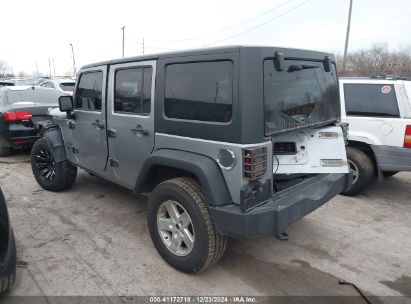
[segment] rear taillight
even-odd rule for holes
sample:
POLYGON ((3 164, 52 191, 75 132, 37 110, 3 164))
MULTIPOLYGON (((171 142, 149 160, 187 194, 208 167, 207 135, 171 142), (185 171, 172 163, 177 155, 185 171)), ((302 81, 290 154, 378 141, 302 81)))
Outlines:
POLYGON ((411 125, 407 125, 406 127, 404 141, 404 148, 411 148, 411 125))
POLYGON ((17 111, 15 112, 5 112, 4 115, 4 120, 7 121, 24 121, 29 120, 32 118, 32 114, 28 112, 21 111, 17 111))
POLYGON ((267 167, 267 150, 264 146, 264 148, 250 149, 243 149, 243 170, 244 178, 251 180, 255 180, 260 178, 265 174, 267 167))

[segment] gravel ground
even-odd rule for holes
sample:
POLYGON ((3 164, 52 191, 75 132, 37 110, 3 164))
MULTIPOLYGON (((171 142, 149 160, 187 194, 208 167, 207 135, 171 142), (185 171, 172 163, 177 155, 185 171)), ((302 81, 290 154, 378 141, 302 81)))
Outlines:
MULTIPOLYGON (((18 257, 30 263, 26 269, 18 269, 17 280, 11 295, 45 295, 49 296, 96 295, 113 296, 160 295, 251 295, 255 296, 282 295, 324 296, 343 295, 359 295, 351 286, 340 286, 337 280, 342 279, 354 283, 368 295, 376 297, 377 302, 385 302, 388 296, 411 295, 411 173, 401 173, 379 184, 374 184, 363 194, 355 198, 339 196, 308 216, 290 226, 290 241, 280 241, 272 237, 240 241, 230 240, 229 248, 220 263, 208 271, 197 275, 186 275, 175 270, 163 261, 153 246, 148 231, 146 220, 146 202, 138 201, 134 195, 127 190, 81 171, 74 186, 65 192, 57 193, 43 191, 33 178, 27 153, 20 153, 14 156, 0 159, 0 184, 6 196, 17 241, 18 257)), ((361 298, 347 299, 347 303, 364 303, 361 298)), ((406 298, 395 298, 400 302, 410 300, 406 298)))

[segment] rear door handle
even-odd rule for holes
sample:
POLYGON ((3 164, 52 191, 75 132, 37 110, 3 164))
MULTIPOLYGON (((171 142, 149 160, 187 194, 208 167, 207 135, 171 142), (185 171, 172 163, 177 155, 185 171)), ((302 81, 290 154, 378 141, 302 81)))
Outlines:
POLYGON ((99 122, 101 121, 97 120, 94 122, 92 122, 92 126, 94 126, 100 129, 104 129, 105 128, 105 124, 99 122))
POLYGON ((148 131, 144 129, 141 125, 138 125, 137 127, 130 130, 130 131, 138 136, 144 136, 148 135, 148 131))

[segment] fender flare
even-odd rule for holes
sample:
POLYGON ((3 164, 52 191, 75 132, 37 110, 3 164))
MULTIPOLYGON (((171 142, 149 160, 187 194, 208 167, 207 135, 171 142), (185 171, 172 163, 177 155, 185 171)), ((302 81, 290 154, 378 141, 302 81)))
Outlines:
POLYGON ((348 140, 351 141, 355 141, 364 143, 370 145, 380 145, 382 144, 380 139, 376 136, 370 133, 362 131, 357 131, 349 130, 349 135, 348 140))
POLYGON ((36 130, 40 131, 47 143, 50 148, 52 154, 54 158, 55 162, 59 162, 63 161, 67 159, 66 154, 65 148, 64 141, 60 127, 55 123, 51 121, 47 120, 48 121, 43 121, 37 122, 35 126, 36 130))
POLYGON ((156 166, 164 166, 187 171, 193 174, 199 179, 206 201, 209 205, 218 206, 226 205, 232 203, 231 196, 229 192, 223 175, 220 168, 214 160, 206 156, 190 152, 167 149, 160 149, 151 154, 146 160, 143 165, 133 191, 140 194, 140 190, 144 184, 152 168, 156 166))

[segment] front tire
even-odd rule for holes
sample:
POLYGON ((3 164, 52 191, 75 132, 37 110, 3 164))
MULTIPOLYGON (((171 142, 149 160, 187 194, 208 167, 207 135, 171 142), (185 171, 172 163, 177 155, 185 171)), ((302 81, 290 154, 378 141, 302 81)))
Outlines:
POLYGON ((39 185, 46 190, 57 192, 62 191, 72 186, 75 181, 77 174, 77 167, 74 166, 66 160, 59 162, 55 162, 54 158, 45 138, 38 139, 33 146, 31 153, 31 165, 34 176, 39 185))
POLYGON ((10 244, 8 248, 9 253, 8 254, 8 259, 4 265, 0 265, 0 295, 5 293, 9 291, 14 283, 15 282, 16 274, 16 247, 15 240, 13 232, 11 232, 11 239, 10 244), (4 269, 1 268, 4 267, 4 269))
POLYGON ((356 148, 351 147, 347 147, 347 156, 350 167, 353 172, 353 183, 351 187, 341 194, 348 196, 355 196, 361 192, 371 183, 375 176, 375 168, 372 160, 367 154, 360 150, 356 148))
POLYGON ((4 293, 8 292, 14 283, 16 275, 16 244, 13 232, 10 226, 10 220, 8 215, 7 206, 2 192, 0 188, 0 296, 4 293))
POLYGON ((150 198, 148 208, 148 224, 151 237, 156 248, 165 261, 175 268, 186 273, 196 273, 201 272, 218 262, 225 252, 227 242, 227 238, 218 232, 213 224, 199 185, 196 181, 186 178, 176 178, 166 181, 158 185, 154 190, 150 198))

